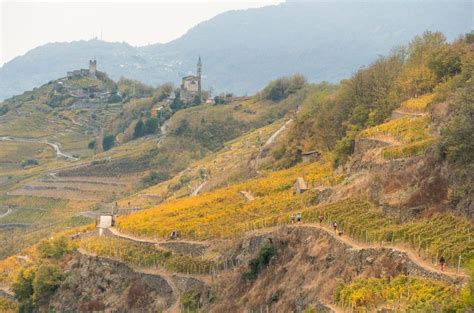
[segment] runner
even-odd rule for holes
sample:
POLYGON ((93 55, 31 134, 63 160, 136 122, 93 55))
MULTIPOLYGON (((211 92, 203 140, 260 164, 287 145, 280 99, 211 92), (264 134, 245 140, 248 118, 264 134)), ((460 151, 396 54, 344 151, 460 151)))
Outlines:
POLYGON ((445 266, 446 262, 445 258, 443 257, 445 256, 441 256, 439 262, 440 266, 440 270, 443 271, 444 271, 445 266))

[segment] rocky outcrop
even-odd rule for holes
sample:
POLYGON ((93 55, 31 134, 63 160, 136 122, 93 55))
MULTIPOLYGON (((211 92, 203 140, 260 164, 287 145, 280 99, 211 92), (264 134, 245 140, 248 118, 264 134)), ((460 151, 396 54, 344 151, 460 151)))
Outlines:
POLYGON ((297 227, 283 227, 275 231, 257 235, 246 239, 242 245, 242 255, 253 252, 255 258, 263 244, 271 242, 276 249, 276 255, 265 270, 260 273, 255 281, 248 282, 242 274, 249 269, 244 267, 239 271, 221 281, 217 289, 221 291, 219 298, 225 300, 219 301, 212 305, 209 311, 214 312, 232 312, 237 311, 260 312, 301 312, 310 307, 321 309, 325 312, 330 312, 334 310, 328 304, 332 302, 334 289, 342 283, 347 283, 359 277, 365 278, 372 277, 385 277, 389 279, 398 275, 418 276, 430 279, 446 281, 452 283, 459 283, 458 279, 435 271, 431 271, 417 264, 404 252, 388 248, 363 248, 355 247, 346 243, 325 230, 310 226, 301 226, 297 227))
POLYGON ((125 264, 105 258, 86 256, 76 252, 71 260, 65 265, 65 279, 56 292, 48 299, 43 300, 39 311, 53 310, 59 312, 84 312, 97 311, 120 312, 139 312, 143 311, 160 312, 172 306, 177 301, 177 296, 173 294, 173 289, 164 278, 159 275, 153 275, 136 272, 125 264))

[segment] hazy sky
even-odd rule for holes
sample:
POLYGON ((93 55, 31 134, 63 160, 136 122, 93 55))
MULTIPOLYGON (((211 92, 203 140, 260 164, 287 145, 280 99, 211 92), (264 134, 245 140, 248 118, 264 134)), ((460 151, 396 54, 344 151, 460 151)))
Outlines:
POLYGON ((142 1, 135 2, 127 1, 103 1, 99 2, 87 1, 10 1, 0 0, 0 65, 40 45, 50 42, 72 41, 97 37, 107 41, 124 41, 136 46, 159 42, 168 42, 182 35, 193 26, 222 12, 237 9, 244 9, 280 3, 284 0, 258 0, 236 1, 223 0, 215 1, 192 0, 142 1))

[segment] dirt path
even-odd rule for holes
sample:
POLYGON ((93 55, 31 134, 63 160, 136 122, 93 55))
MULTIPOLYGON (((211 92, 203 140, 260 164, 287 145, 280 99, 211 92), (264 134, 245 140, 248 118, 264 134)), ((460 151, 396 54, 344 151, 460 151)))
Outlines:
POLYGON ((199 194, 199 193, 202 189, 206 185, 208 181, 207 180, 202 183, 195 189, 194 190, 191 194, 191 196, 195 196, 199 194))
POLYGON ((269 149, 270 147, 276 140, 283 131, 285 131, 288 125, 293 122, 293 119, 290 119, 284 123, 278 130, 274 132, 260 148, 256 157, 251 162, 251 168, 256 169, 258 165, 258 161, 262 158, 262 153, 263 155, 264 151, 269 149))
POLYGON ((7 209, 6 213, 2 214, 0 214, 0 218, 6 217, 8 215, 12 212, 12 209, 8 208, 10 209, 7 209))
MULTIPOLYGON (((421 258, 413 249, 406 247, 402 247, 388 244, 384 244, 382 248, 389 248, 396 251, 405 253, 415 264, 428 271, 436 273, 440 275, 445 275, 454 278, 466 279, 470 277, 463 271, 458 272, 453 269, 447 269, 444 271, 439 270, 437 266, 421 258)), ((342 242, 350 246, 355 249, 374 249, 381 248, 381 246, 359 242, 345 235, 339 237, 328 225, 320 225, 316 223, 304 223, 297 225, 291 225, 288 227, 311 227, 323 230, 337 240, 342 242)), ((128 239, 134 241, 155 244, 168 243, 171 241, 158 241, 140 238, 122 233, 115 228, 108 228, 115 236, 128 239)), ((208 242, 201 241, 180 240, 171 242, 195 244, 208 244, 208 242)), ((275 230, 278 226, 276 227, 260 229, 255 231, 262 233, 275 230)))
POLYGON ((0 141, 5 141, 18 142, 27 143, 44 144, 48 145, 53 148, 53 149, 58 157, 63 157, 69 160, 77 161, 80 159, 79 158, 65 153, 60 150, 59 144, 49 142, 45 140, 34 139, 24 138, 18 138, 14 137, 6 136, 4 137, 0 137, 0 141))
POLYGON ((115 227, 110 227, 112 228, 108 228, 108 229, 114 236, 126 239, 132 240, 132 241, 145 243, 154 244, 158 245, 166 243, 182 243, 200 245, 208 245, 209 243, 208 241, 204 241, 182 240, 169 240, 171 241, 165 240, 155 240, 151 239, 141 238, 131 235, 125 234, 121 232, 115 227))
MULTIPOLYGON (((172 275, 180 276, 181 277, 194 278, 205 282, 209 284, 211 279, 209 277, 205 277, 205 275, 193 275, 187 274, 171 273, 161 269, 153 268, 146 268, 131 266, 127 264, 131 269, 137 273, 159 276, 165 280, 172 290, 175 300, 173 303, 165 312, 172 313, 180 313, 181 292, 175 283, 173 279, 172 275)), ((77 250, 80 254, 91 257, 97 257, 97 255, 84 250, 81 247, 77 250)), ((108 259, 119 262, 124 262, 119 259, 104 256, 100 256, 101 258, 108 259)))
MULTIPOLYGON (((460 278, 465 279, 470 277, 462 271, 458 273, 453 269, 447 269, 444 271, 439 270, 436 266, 427 261, 422 259, 415 251, 407 247, 402 247, 388 244, 384 244, 382 248, 389 248, 396 251, 406 253, 409 258, 417 265, 428 271, 436 273, 441 275, 445 275, 454 278, 460 278)), ((328 226, 324 225, 320 225, 316 223, 306 223, 308 224, 292 225, 288 227, 302 227, 307 226, 317 228, 325 231, 334 238, 358 250, 362 249, 366 249, 381 248, 381 246, 358 242, 352 238, 345 235, 339 236, 328 226)))
POLYGON ((266 149, 275 142, 278 137, 286 128, 292 121, 293 123, 293 119, 290 119, 282 125, 276 132, 272 134, 262 147, 262 151, 266 149))

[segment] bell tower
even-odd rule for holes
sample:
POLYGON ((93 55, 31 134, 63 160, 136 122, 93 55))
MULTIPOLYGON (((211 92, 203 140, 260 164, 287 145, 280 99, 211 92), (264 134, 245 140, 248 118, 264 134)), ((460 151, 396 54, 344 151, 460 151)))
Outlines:
POLYGON ((201 84, 202 66, 201 57, 199 56, 197 65, 197 69, 198 85, 198 94, 200 98, 201 96, 201 84))

